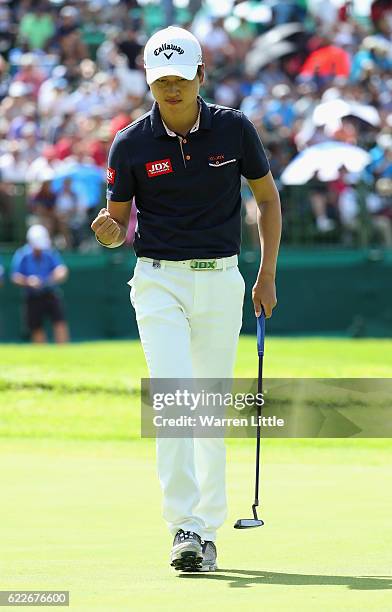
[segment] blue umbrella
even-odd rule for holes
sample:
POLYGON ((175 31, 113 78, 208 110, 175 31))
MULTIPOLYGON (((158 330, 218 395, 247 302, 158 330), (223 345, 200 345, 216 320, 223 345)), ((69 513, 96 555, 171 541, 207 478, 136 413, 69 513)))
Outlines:
POLYGON ((52 182, 53 191, 57 192, 61 190, 65 179, 71 179, 71 188, 87 209, 97 206, 101 202, 102 194, 102 187, 105 181, 105 173, 103 169, 92 164, 78 163, 75 162, 62 168, 55 172, 55 176, 52 182))

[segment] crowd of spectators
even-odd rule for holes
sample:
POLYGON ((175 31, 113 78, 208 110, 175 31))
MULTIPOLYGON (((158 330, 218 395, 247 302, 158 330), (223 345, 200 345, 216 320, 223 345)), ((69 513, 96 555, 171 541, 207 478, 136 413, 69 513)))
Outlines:
MULTIPOLYGON (((57 248, 98 248, 90 237, 89 224, 104 196, 105 167, 108 150, 116 132, 151 108, 152 99, 144 78, 142 52, 146 39, 157 29, 173 22, 191 30, 202 43, 207 77, 201 93, 207 101, 241 109, 255 123, 268 153, 272 171, 282 194, 285 239, 290 240, 290 231, 308 221, 316 241, 332 235, 348 244, 360 241, 365 223, 367 238, 392 247, 392 4, 391 0, 360 1, 319 0, 209 1, 193 0, 179 2, 138 0, 34 0, 0 1, 0 219, 5 229, 11 216, 15 184, 26 184, 27 224, 41 223, 47 227, 57 248), (368 152, 367 164, 354 170, 344 163, 329 169, 315 167, 312 177, 295 186, 284 180, 284 170, 302 150, 328 142, 352 145, 368 152)), ((255 241, 255 209, 250 192, 244 187, 244 220, 249 229, 250 242, 255 241)))

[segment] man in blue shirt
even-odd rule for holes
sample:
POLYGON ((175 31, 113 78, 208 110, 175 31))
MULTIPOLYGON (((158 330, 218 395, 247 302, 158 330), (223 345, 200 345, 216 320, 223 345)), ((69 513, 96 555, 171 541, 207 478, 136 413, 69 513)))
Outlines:
POLYGON ((27 244, 16 251, 11 264, 11 281, 24 288, 26 323, 33 342, 38 343, 46 342, 46 334, 44 328, 44 323, 47 318, 52 321, 55 342, 62 343, 69 341, 69 334, 60 297, 55 286, 65 281, 68 275, 68 270, 62 261, 60 256, 56 251, 51 249, 50 237, 46 228, 41 225, 32 225, 27 232, 27 244))
MULTIPOLYGON (((139 331, 151 379, 172 379, 179 382, 190 379, 232 379, 242 317, 244 282, 237 265, 241 236, 241 174, 247 178, 259 208, 259 228, 264 253, 252 295, 256 315, 260 315, 262 307, 269 318, 276 303, 275 276, 281 229, 280 202, 265 153, 255 128, 241 111, 206 103, 198 94, 204 75, 200 43, 185 29, 169 27, 154 34, 147 43, 144 53, 146 77, 155 101, 151 110, 117 134, 109 154, 107 208, 102 210, 92 224, 98 242, 111 249, 124 244, 133 197, 136 205, 138 222, 135 234, 134 247, 138 258, 131 284, 131 301, 135 308, 139 331)), ((216 569, 216 532, 226 517, 225 468, 224 439, 205 436, 186 438, 177 433, 177 437, 157 437, 158 473, 163 492, 163 515, 174 538, 170 559, 175 570, 211 571, 216 569)))

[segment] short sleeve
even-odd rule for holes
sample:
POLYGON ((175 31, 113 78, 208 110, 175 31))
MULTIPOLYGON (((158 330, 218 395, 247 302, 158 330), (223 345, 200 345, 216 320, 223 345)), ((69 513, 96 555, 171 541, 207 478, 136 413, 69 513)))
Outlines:
POLYGON ((51 250, 50 256, 51 254, 51 260, 52 270, 53 270, 59 266, 61 266, 65 265, 59 253, 55 250, 51 250))
POLYGON ((26 272, 24 264, 25 258, 24 259, 23 249, 18 249, 15 253, 12 259, 10 268, 11 276, 17 273, 21 274, 26 275, 26 272))
POLYGON ((128 151, 126 149, 126 142, 121 139, 121 135, 117 134, 112 144, 109 152, 107 174, 107 199, 114 201, 123 202, 132 200, 135 190, 135 182, 134 177, 129 159, 128 151))
POLYGON ((265 153, 263 145, 253 123, 242 113, 242 153, 240 166, 241 174, 248 179, 254 179, 261 178, 267 174, 270 169, 268 160, 265 153))

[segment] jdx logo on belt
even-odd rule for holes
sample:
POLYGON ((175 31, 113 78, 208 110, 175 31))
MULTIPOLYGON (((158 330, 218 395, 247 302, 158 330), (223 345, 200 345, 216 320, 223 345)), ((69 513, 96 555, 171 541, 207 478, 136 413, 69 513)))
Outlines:
POLYGON ((192 260, 190 264, 190 268, 194 270, 207 270, 216 269, 217 265, 217 261, 215 260, 192 260))

